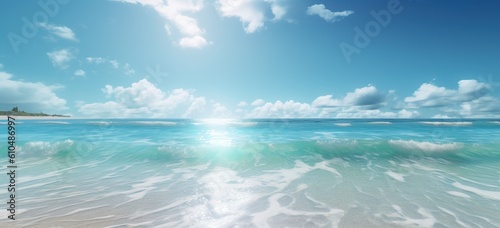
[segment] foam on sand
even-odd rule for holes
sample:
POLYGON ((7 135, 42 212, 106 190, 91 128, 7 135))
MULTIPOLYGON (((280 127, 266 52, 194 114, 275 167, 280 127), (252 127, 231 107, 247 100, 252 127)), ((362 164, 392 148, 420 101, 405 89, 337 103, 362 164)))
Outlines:
POLYGON ((454 196, 463 198, 467 198, 467 199, 471 198, 470 196, 464 193, 455 191, 447 191, 447 193, 454 196))
POLYGON ((392 178, 396 180, 401 182, 405 182, 404 175, 390 171, 388 171, 384 173, 386 174, 392 178))
POLYGON ((500 201, 500 192, 484 190, 461 184, 462 183, 456 182, 455 181, 452 185, 457 188, 470 192, 474 193, 484 198, 500 201))

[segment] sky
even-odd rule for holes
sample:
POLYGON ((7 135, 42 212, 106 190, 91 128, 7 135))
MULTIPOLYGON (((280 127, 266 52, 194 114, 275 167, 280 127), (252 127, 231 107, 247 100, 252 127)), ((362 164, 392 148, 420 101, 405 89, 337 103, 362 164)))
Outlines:
POLYGON ((115 0, 28 0, 24 1, 0 1, 0 110, 9 110, 16 106, 25 111, 95 118, 406 118, 500 118, 500 1, 485 1, 385 0, 376 1, 346 0, 115 0))

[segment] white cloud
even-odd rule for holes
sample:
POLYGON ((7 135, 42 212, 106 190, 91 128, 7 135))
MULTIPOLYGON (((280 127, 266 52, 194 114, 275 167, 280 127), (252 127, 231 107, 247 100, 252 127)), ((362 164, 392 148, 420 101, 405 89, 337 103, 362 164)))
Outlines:
POLYGON ((47 53, 48 56, 54 66, 59 68, 64 69, 68 67, 67 64, 67 63, 73 59, 74 59, 74 54, 68 49, 63 49, 59 50, 47 53))
POLYGON ((87 62, 92 63, 94 63, 98 65, 104 63, 108 62, 108 60, 104 58, 100 57, 88 57, 86 58, 87 62))
POLYGON ((165 19, 170 23, 166 25, 166 29, 169 34, 171 33, 170 29, 170 25, 174 25, 183 37, 180 40, 178 44, 183 47, 200 48, 209 44, 203 36, 205 32, 202 28, 200 28, 197 21, 194 17, 185 15, 198 12, 202 10, 204 6, 204 0, 127 0, 118 0, 116 1, 143 5, 151 7, 165 19))
POLYGON ((197 97, 196 99, 195 97, 188 109, 182 116, 184 118, 186 118, 191 117, 191 118, 199 116, 205 112, 205 108, 206 102, 204 97, 197 97))
POLYGON ((345 111, 338 112, 336 116, 334 117, 341 118, 414 118, 420 116, 419 112, 415 111, 408 111, 404 109, 399 111, 400 112, 385 112, 378 109, 374 110, 357 110, 355 111, 351 110, 344 112, 345 111))
POLYGON ((361 107, 365 109, 375 109, 380 108, 385 100, 385 96, 381 93, 377 91, 376 87, 372 86, 368 86, 366 87, 358 88, 353 92, 347 93, 345 97, 341 99, 333 99, 333 95, 328 95, 320 96, 313 101, 312 104, 315 107, 334 107, 353 106, 357 106, 361 107))
POLYGON ((312 104, 315 107, 333 107, 342 106, 342 102, 341 101, 337 99, 333 99, 333 95, 323 95, 325 96, 320 96, 315 99, 312 104))
POLYGON ((213 112, 211 117, 218 118, 229 118, 232 116, 230 111, 223 105, 219 103, 215 103, 213 106, 213 112))
POLYGON ((308 7, 306 13, 309 15, 317 15, 324 19, 325 21, 330 22, 334 22, 342 19, 354 13, 353 11, 348 10, 336 12, 333 12, 327 9, 326 8, 323 4, 316 4, 308 7))
POLYGON ((413 110, 414 111, 409 111, 405 109, 398 111, 399 117, 400 118, 414 118, 419 116, 421 114, 417 111, 413 110))
POLYGON ((135 74, 135 71, 128 63, 122 64, 118 61, 113 59, 109 59, 101 57, 87 57, 86 59, 88 63, 92 63, 98 65, 102 64, 109 63, 113 69, 121 69, 125 75, 131 75, 135 74))
POLYGON ((49 86, 39 82, 29 82, 12 80, 12 75, 8 73, 0 71, 0 104, 11 104, 18 107, 23 110, 33 112, 43 112, 50 113, 67 109, 66 104, 66 100, 58 97, 53 91, 63 87, 59 85, 55 85, 49 86))
POLYGON ((110 60, 109 62, 110 62, 114 69, 118 69, 119 65, 118 61, 114 60, 110 60))
POLYGON ((164 93, 144 78, 128 87, 106 85, 102 90, 109 100, 102 103, 78 104, 79 112, 87 116, 112 117, 135 117, 206 118, 210 117, 221 118, 235 117, 256 118, 389 118, 414 118, 422 116, 420 106, 431 99, 434 103, 439 97, 450 103, 441 107, 438 114, 432 109, 426 109, 423 116, 428 117, 484 117, 496 118, 500 117, 500 100, 484 93, 491 86, 472 80, 463 80, 458 83, 458 90, 453 90, 432 86, 423 85, 422 89, 415 92, 413 97, 414 101, 409 103, 411 108, 401 106, 397 107, 387 102, 399 104, 399 100, 394 90, 390 90, 388 97, 378 91, 376 87, 371 85, 355 89, 351 92, 346 93, 344 97, 334 99, 332 95, 319 96, 311 103, 303 103, 290 100, 283 102, 279 101, 266 103, 263 99, 257 99, 250 103, 242 101, 238 103, 236 110, 230 110, 223 104, 212 101, 208 102, 204 96, 196 96, 193 91, 182 89, 175 89, 164 93))
POLYGON ((240 107, 246 107, 248 104, 244 101, 240 101, 242 102, 239 102, 237 106, 240 107))
POLYGON ((58 26, 46 23, 39 23, 38 26, 59 37, 65 39, 75 41, 77 41, 77 39, 74 33, 70 28, 63 26, 58 26))
POLYGON ((318 109, 314 108, 310 105, 305 103, 296 102, 292 100, 290 100, 283 103, 280 101, 276 101, 274 104, 269 102, 256 107, 245 117, 250 118, 300 118, 317 117, 318 109))
POLYGON ((252 33, 263 27, 266 19, 265 10, 270 8, 274 16, 274 20, 280 20, 286 13, 286 8, 281 5, 279 0, 218 0, 217 4, 219 12, 225 17, 237 17, 242 22, 244 26, 244 30, 248 33, 252 33))
POLYGON ((483 96, 483 97, 467 102, 462 103, 460 106, 460 110, 458 111, 458 115, 462 117, 475 118, 500 118, 500 101, 496 98, 489 96, 483 96))
POLYGON ((84 70, 78 69, 80 70, 76 70, 74 73, 75 76, 82 77, 86 75, 86 72, 84 70))
POLYGON ((88 104, 82 103, 78 104, 79 112, 87 116, 114 117, 190 117, 199 116, 204 109, 205 103, 205 97, 197 97, 190 91, 182 89, 175 89, 166 94, 156 87, 146 79, 134 83, 129 87, 121 87, 123 86, 114 87, 110 85, 106 85, 102 90, 111 100, 104 103, 94 103, 88 104))
POLYGON ((285 8, 282 6, 275 4, 274 3, 271 7, 272 12, 274 15, 273 21, 274 20, 278 20, 282 19, 285 14, 287 13, 286 8, 285 8))
POLYGON ((250 104, 253 106, 259 106, 265 103, 265 101, 261 99, 257 99, 250 104))
POLYGON ((207 45, 207 41, 202 36, 196 35, 198 36, 190 37, 185 37, 180 40, 179 43, 180 46, 190 48, 199 48, 203 47, 207 45))
POLYGON ((433 116, 430 118, 439 119, 447 119, 452 118, 447 115, 439 114, 437 114, 433 116))
POLYGON ((135 70, 133 68, 132 69, 128 63, 125 63, 123 67, 124 73, 127 75, 131 75, 135 74, 135 70))
POLYGON ((479 82, 476 80, 461 80, 457 83, 458 87, 456 90, 443 87, 439 87, 432 84, 426 83, 422 84, 413 94, 413 95, 404 99, 407 104, 407 108, 417 109, 418 108, 427 108, 431 111, 439 111, 439 113, 434 114, 433 118, 444 118, 448 117, 465 118, 496 118, 500 117, 500 102, 497 98, 493 97, 489 93, 494 86, 490 84, 479 82))
POLYGON ((490 87, 488 84, 482 83, 475 80, 462 80, 458 82, 458 90, 447 89, 444 87, 438 87, 432 84, 426 83, 422 84, 413 94, 411 97, 406 97, 404 100, 405 102, 412 103, 418 107, 430 107, 449 106, 450 104, 454 104, 462 102, 467 102, 475 100, 485 95, 490 87))

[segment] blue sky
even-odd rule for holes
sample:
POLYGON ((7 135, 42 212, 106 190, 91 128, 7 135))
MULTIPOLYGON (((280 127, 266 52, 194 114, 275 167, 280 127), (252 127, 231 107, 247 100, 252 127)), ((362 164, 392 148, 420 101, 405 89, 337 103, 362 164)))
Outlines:
POLYGON ((467 118, 500 118, 500 18, 498 1, 459 1, 452 4, 441 1, 367 1, 219 0, 121 0, 113 1, 41 0, 37 1, 1 1, 0 40, 0 110, 11 109, 15 104, 25 111, 66 114, 77 117, 246 118, 336 117, 341 118, 467 118))

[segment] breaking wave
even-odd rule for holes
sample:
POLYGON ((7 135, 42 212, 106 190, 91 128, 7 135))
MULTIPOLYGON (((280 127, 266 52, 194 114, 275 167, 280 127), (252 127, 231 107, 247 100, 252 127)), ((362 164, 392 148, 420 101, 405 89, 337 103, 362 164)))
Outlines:
POLYGON ((459 122, 455 122, 437 121, 421 121, 423 122, 418 122, 425 125, 442 126, 470 126, 474 124, 471 122, 463 121, 459 122))
POLYGON ((424 141, 422 142, 411 140, 389 140, 389 144, 390 144, 399 148, 410 150, 417 150, 427 152, 440 152, 455 151, 459 150, 463 148, 463 144, 454 142, 448 143, 436 143, 428 142, 424 141))

